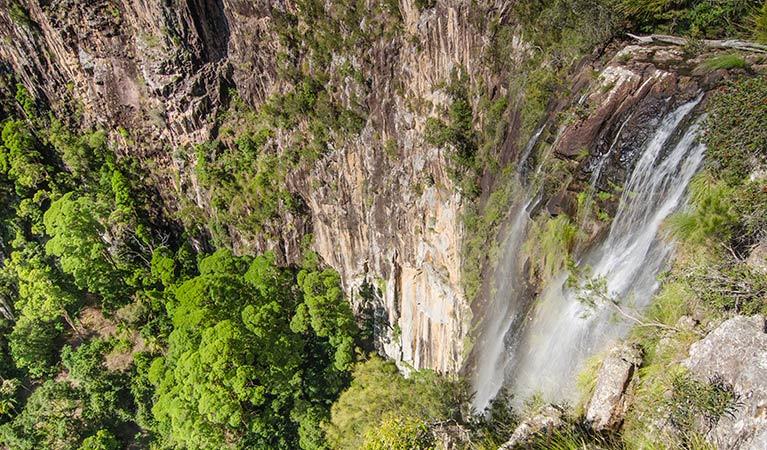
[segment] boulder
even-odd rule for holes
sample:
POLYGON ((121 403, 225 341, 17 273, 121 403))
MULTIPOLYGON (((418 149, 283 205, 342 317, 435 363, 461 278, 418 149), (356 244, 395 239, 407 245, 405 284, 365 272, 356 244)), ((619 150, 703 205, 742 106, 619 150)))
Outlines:
POLYGON ((556 429, 562 426, 563 422, 562 418, 563 412, 560 408, 552 405, 547 405, 542 408, 533 416, 525 420, 517 427, 509 440, 498 449, 501 450, 511 450, 530 442, 535 436, 541 433, 546 433, 550 430, 556 429))
POLYGON ((733 386, 736 393, 740 396, 737 409, 732 417, 722 417, 709 435, 709 439, 718 449, 761 450, 767 449, 767 335, 765 328, 765 318, 761 316, 748 317, 738 316, 724 322, 704 339, 692 345, 689 356, 682 364, 690 370, 692 375, 702 381, 706 381, 716 376, 733 386))
POLYGON ((642 361, 642 351, 636 344, 621 343, 615 347, 604 361, 598 375, 594 392, 588 406, 586 419, 593 429, 600 431, 610 428, 615 428, 622 423, 628 404, 624 394, 634 374, 642 361))
POLYGON ((767 273, 767 242, 762 242, 753 248, 750 253, 746 260, 746 264, 752 269, 763 273, 767 273))
POLYGON ((432 435, 437 443, 436 449, 441 450, 456 450, 464 448, 471 440, 471 433, 468 428, 451 420, 446 422, 435 424, 430 426, 430 431, 432 435))

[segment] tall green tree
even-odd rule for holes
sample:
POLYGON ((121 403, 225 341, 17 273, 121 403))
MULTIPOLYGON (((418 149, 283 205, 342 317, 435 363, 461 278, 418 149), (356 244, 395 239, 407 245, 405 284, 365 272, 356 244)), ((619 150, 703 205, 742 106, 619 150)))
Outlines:
POLYGON ((125 302, 127 294, 119 268, 109 250, 109 245, 105 240, 109 232, 98 219, 105 216, 104 208, 87 195, 78 196, 73 191, 52 202, 44 217, 46 231, 50 238, 45 247, 47 253, 58 258, 63 271, 73 276, 77 288, 100 294, 109 305, 118 305, 125 302))
POLYGON ((237 257, 227 250, 219 250, 199 263, 199 275, 179 285, 167 306, 174 325, 167 354, 153 362, 149 370, 149 379, 157 388, 157 399, 153 411, 159 428, 169 444, 192 449, 237 448, 291 449, 296 448, 324 448, 324 437, 319 424, 327 419, 327 408, 345 385, 346 372, 336 365, 334 340, 353 343, 356 332, 350 310, 340 305, 346 301, 327 286, 338 288, 337 279, 328 272, 321 277, 306 273, 301 279, 316 279, 323 288, 313 292, 315 305, 310 308, 303 291, 295 287, 297 282, 294 271, 278 267, 270 254, 253 258, 237 257), (317 309, 317 328, 291 329, 291 322, 298 309, 307 311, 317 309), (323 308, 331 309, 333 314, 321 312, 323 308))

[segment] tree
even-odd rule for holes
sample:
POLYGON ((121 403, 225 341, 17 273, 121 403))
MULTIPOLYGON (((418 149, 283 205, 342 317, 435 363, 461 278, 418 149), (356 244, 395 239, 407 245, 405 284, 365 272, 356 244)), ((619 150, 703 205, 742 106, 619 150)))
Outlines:
POLYGON ((96 434, 85 439, 79 449, 80 450, 120 450, 120 444, 114 436, 107 430, 101 429, 96 434))
POLYGON ((108 306, 114 307, 127 301, 127 292, 117 266, 108 250, 107 244, 102 237, 107 234, 105 228, 97 218, 105 216, 103 209, 88 196, 78 196, 71 191, 53 202, 44 215, 44 222, 47 234, 51 237, 45 247, 48 254, 58 257, 62 270, 72 276, 78 288, 87 290, 101 295, 108 306))
POLYGON ((82 416, 84 404, 81 391, 68 383, 49 380, 36 389, 29 398, 25 408, 11 422, 0 426, 0 442, 10 448, 22 450, 33 450, 41 448, 50 449, 67 449, 76 448, 84 435, 90 430, 89 425, 84 421, 82 416))
POLYGON ((2 129, 0 148, 0 172, 7 175, 9 179, 14 181, 16 185, 16 191, 20 194, 34 189, 48 178, 48 168, 41 163, 42 158, 40 153, 36 148, 37 144, 32 133, 24 122, 20 121, 6 121, 2 129))
POLYGON ((55 372, 58 359, 58 350, 61 344, 57 341, 61 333, 55 323, 30 319, 22 316, 16 323, 12 332, 8 338, 11 353, 16 366, 22 369, 26 369, 31 377, 39 378, 55 372))
POLYGON ((60 279, 60 275, 51 264, 42 254, 42 250, 38 245, 30 243, 23 250, 13 252, 7 267, 14 271, 18 281, 18 298, 15 307, 21 316, 31 321, 52 322, 62 317, 74 332, 79 332, 70 315, 70 311, 78 305, 79 301, 69 290, 64 288, 60 279))
POLYGON ((68 370, 68 377, 82 389, 87 406, 83 414, 85 418, 93 422, 117 426, 132 421, 135 409, 132 397, 128 389, 128 378, 126 374, 107 370, 105 364, 105 357, 113 348, 112 344, 99 338, 82 344, 75 349, 68 345, 61 350, 61 358, 64 365, 68 370))
MULTIPOLYGON (((397 423, 400 419, 405 420, 409 426, 416 422, 421 424, 452 418, 457 415, 456 407, 462 403, 462 397, 466 390, 464 386, 441 378, 432 372, 427 371, 415 373, 410 379, 405 379, 399 372, 394 363, 374 357, 355 367, 351 385, 331 407, 331 422, 327 427, 328 440, 333 447, 342 450, 360 449, 365 441, 365 436, 369 434, 371 442, 379 442, 387 436, 376 435, 375 429, 381 426, 381 418, 392 418, 393 422, 388 424, 390 433, 398 434, 397 423)), ((373 446, 369 448, 381 448, 373 446)))
POLYGON ((365 434, 361 450, 429 450, 436 449, 434 443, 434 439, 427 427, 422 421, 411 417, 398 417, 394 415, 389 415, 384 418, 379 426, 371 429, 365 434))
POLYGON ((320 271, 301 270, 298 275, 298 284, 302 288, 304 296, 304 302, 298 306, 291 325, 294 331, 303 332, 307 331, 307 321, 317 336, 329 338, 329 342, 335 349, 335 365, 338 370, 346 370, 353 361, 357 327, 350 307, 344 298, 338 273, 330 269, 320 271))
POLYGON ((158 396, 152 413, 168 440, 176 445, 195 449, 221 448, 326 449, 321 425, 327 418, 327 407, 345 386, 347 373, 337 367, 333 340, 344 333, 356 336, 351 312, 339 303, 344 301, 338 286, 338 276, 331 271, 306 273, 301 278, 313 303, 311 307, 305 304, 302 290, 297 290, 295 272, 277 266, 271 254, 254 258, 236 257, 230 251, 220 250, 200 261, 199 275, 179 285, 167 306, 174 325, 167 354, 154 360, 148 370, 148 378, 156 387, 158 396), (305 309, 308 323, 312 321, 311 311, 315 310, 316 323, 297 331, 290 321, 297 309, 305 309))

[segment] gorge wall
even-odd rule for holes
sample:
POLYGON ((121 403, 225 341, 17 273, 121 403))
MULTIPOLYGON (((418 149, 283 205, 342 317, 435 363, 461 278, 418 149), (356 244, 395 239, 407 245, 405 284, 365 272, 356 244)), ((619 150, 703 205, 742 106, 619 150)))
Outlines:
MULTIPOLYGON (((262 222, 257 234, 225 220, 219 223, 230 244, 240 253, 273 250, 282 262, 297 262, 311 234, 311 247, 338 272, 357 312, 373 320, 378 350, 410 367, 457 371, 465 364, 483 301, 471 305, 466 292, 465 268, 468 263, 492 273, 491 246, 480 261, 466 259, 467 229, 463 216, 475 202, 484 206, 501 182, 502 169, 515 161, 530 133, 522 93, 514 88, 514 70, 536 53, 513 24, 511 1, 351 2, 200 0, 100 0, 96 1, 0 0, 0 57, 9 80, 20 81, 38 102, 47 104, 61 117, 71 117, 70 125, 107 129, 117 154, 137 156, 152 176, 146 183, 158 191, 170 216, 178 217, 192 207, 208 222, 220 215, 220 200, 200 181, 200 145, 219 139, 207 156, 221 153, 233 144, 222 130, 240 100, 250 109, 263 110, 274 97, 300 90, 298 79, 324 73, 325 92, 338 110, 354 110, 363 120, 357 133, 330 132, 326 150, 313 162, 291 166, 283 180, 301 207, 292 209, 280 204, 278 216, 262 222), (454 159, 449 147, 428 142, 429 118, 449 118, 457 76, 467 85, 475 127, 484 131, 492 113, 487 105, 508 98, 499 115, 503 125, 497 139, 479 138, 487 165, 477 175, 481 195, 475 200, 454 176, 454 159), (324 19, 343 31, 318 42, 324 19), (295 55, 289 66, 301 75, 285 76, 285 55, 295 55), (336 46, 322 54, 315 44, 334 42, 336 46), (319 18, 308 19, 313 8, 320 8, 319 18)), ((577 59, 558 63, 573 68, 567 81, 558 80, 560 100, 544 101, 549 119, 533 121, 546 127, 533 151, 534 160, 553 153, 542 205, 548 213, 576 215, 577 194, 584 190, 595 164, 614 145, 602 184, 621 185, 637 155, 635 150, 650 134, 661 114, 713 87, 726 71, 696 72, 705 55, 691 61, 677 47, 644 47, 613 44, 578 64, 577 59)), ((269 135, 265 149, 282 156, 296 145, 295 136, 312 128, 306 119, 269 135)), ((594 219, 589 224, 592 241, 606 228, 594 219)), ((203 225, 195 242, 203 248, 211 235, 203 225)), ((608 211, 616 206, 605 200, 601 206, 608 211)), ((15 88, 6 80, 5 90, 12 95, 15 88)))
MULTIPOLYGON (((377 287, 374 309, 379 325, 378 341, 387 355, 418 368, 431 367, 444 371, 456 371, 462 363, 462 338, 468 334, 469 316, 460 281, 462 226, 459 215, 464 201, 448 176, 446 152, 423 143, 422 136, 426 118, 441 111, 450 99, 439 85, 449 80, 452 72, 462 67, 474 80, 489 77, 477 59, 482 53, 487 32, 472 25, 469 8, 457 1, 421 12, 411 1, 403 1, 395 19, 387 12, 377 13, 400 28, 389 39, 375 38, 369 47, 347 49, 334 54, 329 70, 338 89, 333 100, 345 104, 357 95, 368 117, 360 134, 349 139, 337 139, 331 151, 314 165, 288 174, 287 184, 306 204, 308 215, 284 214, 269 236, 245 236, 234 227, 227 230, 238 252, 273 250, 286 263, 300 257, 302 236, 312 232, 315 249, 328 264, 338 270, 353 301, 361 308, 358 290, 364 280, 377 287), (362 83, 338 74, 347 62, 361 73, 362 83), (414 102, 421 102, 421 110, 414 111, 414 102)), ((159 190, 169 212, 181 210, 180 198, 191 199, 199 209, 213 213, 212 199, 197 186, 194 146, 217 138, 218 118, 227 110, 232 89, 252 108, 258 109, 269 97, 294 87, 278 76, 277 56, 281 46, 275 17, 295 13, 308 2, 184 1, 106 1, 91 2, 3 1, 0 5, 0 32, 6 41, 0 49, 0 60, 30 92, 34 98, 51 106, 58 116, 72 118, 71 125, 106 129, 120 153, 138 156, 153 176, 148 182, 159 190)), ((290 131, 274 138, 277 153, 289 145, 290 131)), ((484 13, 495 7, 483 4, 484 13)))

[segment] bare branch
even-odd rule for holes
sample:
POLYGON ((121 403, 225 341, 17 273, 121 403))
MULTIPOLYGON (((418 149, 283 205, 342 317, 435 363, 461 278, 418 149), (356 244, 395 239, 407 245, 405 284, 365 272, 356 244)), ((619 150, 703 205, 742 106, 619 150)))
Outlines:
MULTIPOLYGON (((703 46, 716 49, 732 49, 755 52, 762 53, 767 53, 767 45, 747 41, 737 40, 707 40, 700 41, 703 46)), ((677 36, 657 34, 642 36, 627 33, 627 35, 642 44, 651 44, 656 43, 669 44, 683 46, 688 44, 689 40, 685 38, 677 36)))

